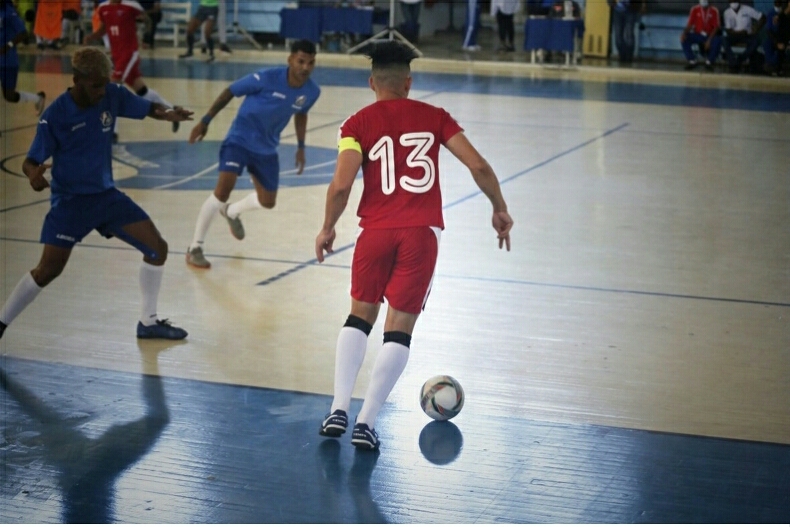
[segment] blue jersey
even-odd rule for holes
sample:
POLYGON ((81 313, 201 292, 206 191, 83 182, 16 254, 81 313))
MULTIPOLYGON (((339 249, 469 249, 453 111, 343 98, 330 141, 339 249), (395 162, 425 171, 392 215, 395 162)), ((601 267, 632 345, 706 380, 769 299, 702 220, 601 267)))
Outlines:
MULTIPOLYGON (((21 33, 25 33, 26 29, 24 23, 11 2, 7 2, 0 10, 0 45, 4 45, 8 42, 13 41, 14 38, 21 33)), ((13 47, 4 54, 0 54, 0 67, 19 67, 19 62, 16 47, 13 47)))
POLYGON ((115 120, 120 116, 138 119, 146 117, 150 109, 151 102, 139 97, 123 87, 111 83, 106 86, 106 94, 97 105, 86 108, 79 108, 68 91, 58 97, 45 111, 39 121, 35 137, 27 157, 40 164, 52 157, 51 201, 54 205, 61 196, 95 194, 114 187, 112 171, 112 139, 115 120))
POLYGON ((281 131, 285 128, 293 114, 308 112, 320 95, 320 87, 310 79, 301 87, 293 88, 288 85, 287 77, 288 67, 277 67, 262 70, 244 77, 232 83, 229 89, 235 97, 246 96, 226 137, 226 142, 239 145, 252 152, 264 155, 274 154, 279 144, 281 131))

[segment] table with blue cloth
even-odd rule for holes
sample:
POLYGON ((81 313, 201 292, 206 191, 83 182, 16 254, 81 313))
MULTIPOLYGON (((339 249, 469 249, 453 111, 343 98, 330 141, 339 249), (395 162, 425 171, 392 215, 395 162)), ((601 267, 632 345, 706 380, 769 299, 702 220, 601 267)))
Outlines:
POLYGON ((315 43, 321 43, 322 33, 331 32, 370 35, 372 32, 374 9, 361 9, 350 7, 301 7, 299 8, 283 8, 280 12, 281 19, 280 36, 285 39, 305 39, 315 43))
POLYGON ((575 52, 577 40, 582 40, 585 28, 583 19, 568 19, 540 17, 529 17, 525 23, 525 30, 524 51, 531 51, 531 61, 535 62, 535 52, 538 50, 564 52, 566 56, 566 64, 570 65, 571 57, 575 52))

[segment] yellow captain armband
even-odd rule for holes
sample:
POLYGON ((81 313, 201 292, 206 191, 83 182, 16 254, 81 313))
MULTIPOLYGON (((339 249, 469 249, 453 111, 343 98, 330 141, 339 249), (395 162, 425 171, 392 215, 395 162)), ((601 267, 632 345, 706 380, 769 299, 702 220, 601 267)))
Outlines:
POLYGON ((338 145, 338 151, 339 153, 350 149, 355 150, 361 154, 362 150, 361 146, 355 138, 351 137, 344 137, 339 140, 338 145))

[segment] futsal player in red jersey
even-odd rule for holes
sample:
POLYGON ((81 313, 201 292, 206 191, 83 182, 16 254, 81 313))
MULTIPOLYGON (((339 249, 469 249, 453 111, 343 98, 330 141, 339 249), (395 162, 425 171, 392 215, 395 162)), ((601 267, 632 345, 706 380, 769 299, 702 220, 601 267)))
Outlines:
MULTIPOLYGON (((140 60, 136 21, 144 16, 144 9, 139 3, 133 0, 107 0, 99 4, 96 9, 101 23, 95 32, 86 36, 84 40, 85 44, 101 39, 104 35, 108 36, 113 65, 112 82, 128 85, 138 95, 152 102, 161 104, 169 108, 174 107, 154 90, 147 87, 143 79, 140 69, 140 60)), ((174 133, 179 129, 179 122, 174 121, 171 126, 174 133)))
POLYGON ((358 209, 362 231, 357 239, 351 270, 351 312, 337 340, 333 401, 329 413, 322 423, 319 434, 336 438, 346 431, 352 392, 366 352, 367 339, 385 298, 389 303, 384 328, 383 346, 375 362, 363 404, 352 433, 352 444, 360 449, 375 450, 381 445, 374 428, 376 417, 404 369, 409 357, 411 336, 419 314, 423 310, 432 284, 441 231, 444 227, 439 177, 439 147, 444 146, 469 169, 474 180, 493 206, 492 224, 497 234, 500 248, 510 249, 510 231, 513 225, 495 173, 489 164, 471 144, 456 121, 443 109, 407 98, 411 87, 410 62, 416 57, 411 49, 393 40, 373 46, 368 55, 372 62, 369 84, 376 96, 376 102, 348 118, 340 127, 336 170, 327 192, 324 224, 315 241, 316 259, 322 263, 325 252, 332 253, 336 235, 335 226, 346 206, 356 174, 362 167, 364 188, 358 209))

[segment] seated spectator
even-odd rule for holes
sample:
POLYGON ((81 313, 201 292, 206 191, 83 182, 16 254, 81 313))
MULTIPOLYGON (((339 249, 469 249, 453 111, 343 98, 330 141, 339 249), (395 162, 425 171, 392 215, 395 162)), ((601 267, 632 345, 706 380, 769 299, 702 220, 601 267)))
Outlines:
POLYGON ((80 29, 80 21, 82 9, 81 4, 81 0, 62 0, 61 5, 62 12, 61 29, 61 45, 65 46, 71 41, 78 44, 82 43, 82 37, 80 29))
POLYGON ((691 8, 687 24, 680 37, 682 48, 687 61, 686 70, 694 69, 698 64, 692 46, 696 44, 699 48, 700 54, 705 56, 705 69, 711 71, 720 52, 722 42, 719 13, 717 8, 709 5, 709 0, 699 0, 699 4, 691 8))
POLYGON ((790 4, 785 0, 774 0, 774 11, 768 17, 766 37, 763 46, 765 53, 766 62, 765 67, 766 72, 777 77, 782 74, 782 69, 790 40, 790 4))
POLYGON ((724 46, 725 56, 731 72, 739 72, 743 63, 750 59, 759 46, 759 33, 766 22, 766 16, 748 5, 743 5, 737 2, 731 2, 729 7, 724 11, 724 25, 726 32, 724 39, 724 46), (736 55, 731 47, 744 44, 745 48, 741 54, 736 55))

